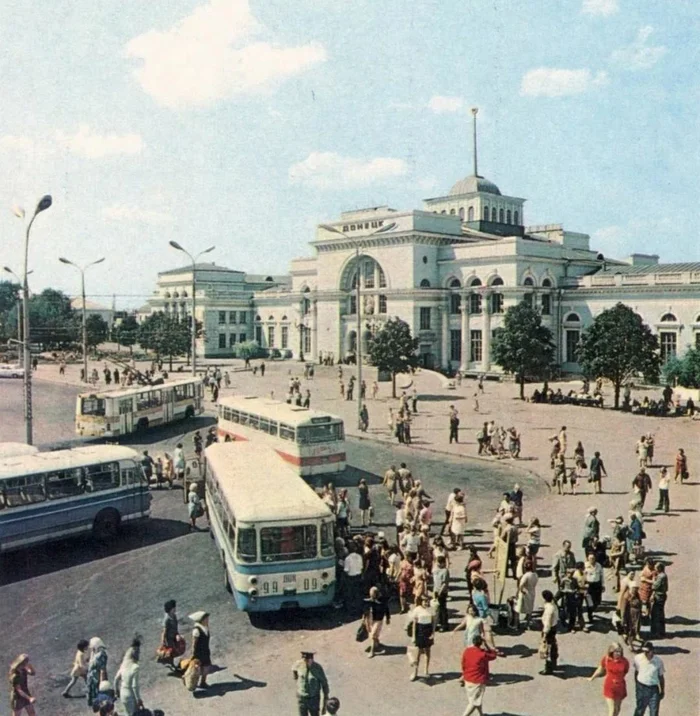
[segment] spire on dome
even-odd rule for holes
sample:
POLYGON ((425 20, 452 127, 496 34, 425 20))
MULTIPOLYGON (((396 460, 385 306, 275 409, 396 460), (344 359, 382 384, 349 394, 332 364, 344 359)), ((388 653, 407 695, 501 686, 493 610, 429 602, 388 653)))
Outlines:
POLYGON ((478 107, 471 107, 471 113, 473 117, 473 164, 474 168, 473 175, 478 178, 477 144, 477 121, 478 107))

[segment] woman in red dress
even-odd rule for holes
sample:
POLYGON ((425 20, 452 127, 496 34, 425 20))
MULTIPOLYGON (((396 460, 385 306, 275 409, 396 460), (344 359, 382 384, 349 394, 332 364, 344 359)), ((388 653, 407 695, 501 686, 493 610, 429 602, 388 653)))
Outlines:
POLYGON ((603 688, 603 694, 608 706, 608 716, 618 716, 620 712, 622 701, 626 698, 627 694, 625 679, 626 675, 629 670, 629 661, 623 656, 623 648, 620 643, 614 642, 609 646, 598 667, 588 681, 592 681, 604 672, 606 675, 603 688))

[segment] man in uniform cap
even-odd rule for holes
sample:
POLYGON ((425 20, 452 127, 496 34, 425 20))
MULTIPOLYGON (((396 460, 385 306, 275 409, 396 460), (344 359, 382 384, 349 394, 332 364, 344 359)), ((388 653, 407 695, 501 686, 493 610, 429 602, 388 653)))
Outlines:
POLYGON ((298 716, 318 716, 326 711, 329 695, 329 685, 324 671, 320 664, 314 662, 314 652, 302 651, 301 658, 292 668, 293 677, 297 683, 298 716), (323 693, 323 701, 321 705, 321 693, 323 693))

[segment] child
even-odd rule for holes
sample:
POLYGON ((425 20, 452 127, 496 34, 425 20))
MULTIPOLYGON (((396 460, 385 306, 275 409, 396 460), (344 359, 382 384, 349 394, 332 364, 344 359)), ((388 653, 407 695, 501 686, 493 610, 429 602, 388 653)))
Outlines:
POLYGON ((87 663, 86 652, 90 642, 83 639, 78 642, 70 675, 72 678, 62 693, 65 698, 70 698, 70 692, 81 677, 86 682, 87 672, 87 663))

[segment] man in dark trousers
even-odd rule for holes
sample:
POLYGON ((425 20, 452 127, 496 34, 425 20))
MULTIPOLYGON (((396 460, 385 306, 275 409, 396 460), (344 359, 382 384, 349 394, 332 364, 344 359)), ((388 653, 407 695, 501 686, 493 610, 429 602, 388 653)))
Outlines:
POLYGON ((651 490, 652 486, 651 480, 644 467, 641 467, 639 472, 632 481, 632 488, 640 494, 641 506, 643 509, 648 492, 651 490))
POLYGON ((299 716, 320 716, 321 711, 325 712, 329 696, 329 685, 324 671, 321 665, 315 662, 313 652, 302 651, 300 660, 293 666, 292 673, 297 685, 297 692, 298 712, 299 716), (323 700, 321 703, 321 694, 323 694, 323 700))
POLYGON ((459 419, 458 412, 453 405, 450 406, 449 421, 449 443, 455 442, 458 443, 459 419))

